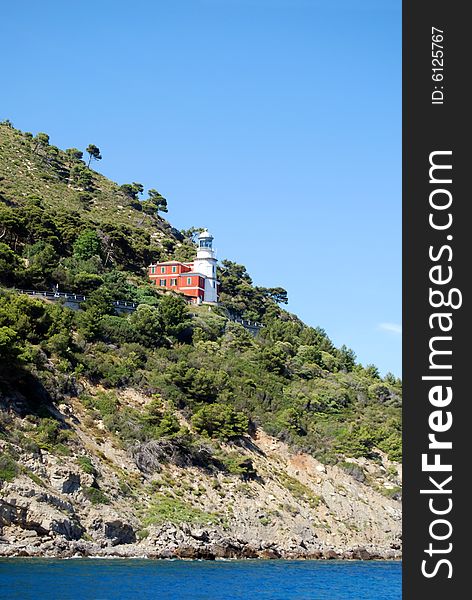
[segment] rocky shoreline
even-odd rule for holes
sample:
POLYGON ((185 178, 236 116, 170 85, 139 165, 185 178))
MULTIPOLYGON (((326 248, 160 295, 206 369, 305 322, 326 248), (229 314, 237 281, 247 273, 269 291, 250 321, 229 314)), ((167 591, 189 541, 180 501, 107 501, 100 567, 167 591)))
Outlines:
POLYGON ((275 559, 292 560, 401 560, 401 552, 394 550, 388 551, 362 547, 343 550, 331 548, 317 549, 292 549, 282 548, 274 544, 253 544, 235 540, 223 539, 196 544, 194 539, 189 539, 174 547, 165 547, 149 544, 135 544, 111 546, 103 546, 95 542, 82 540, 70 541, 62 537, 44 540, 39 539, 33 532, 21 539, 8 542, 4 539, 0 539, 0 558, 12 558, 23 557, 67 559, 74 558, 119 558, 136 559, 224 560, 252 559, 271 560, 275 559))
POLYGON ((400 546, 393 543, 389 549, 373 546, 358 546, 346 549, 325 545, 314 540, 306 541, 288 538, 284 543, 231 537, 218 526, 213 527, 195 528, 187 524, 177 525, 169 523, 151 528, 146 539, 138 540, 132 527, 119 519, 96 521, 95 539, 71 539, 71 535, 79 534, 70 527, 70 523, 54 521, 40 524, 31 519, 20 521, 22 510, 13 504, 0 500, 0 523, 3 527, 0 537, 0 557, 74 558, 85 557, 91 558, 182 559, 195 560, 246 559, 327 560, 401 560, 400 546), (44 529, 44 525, 49 525, 49 530, 44 529))

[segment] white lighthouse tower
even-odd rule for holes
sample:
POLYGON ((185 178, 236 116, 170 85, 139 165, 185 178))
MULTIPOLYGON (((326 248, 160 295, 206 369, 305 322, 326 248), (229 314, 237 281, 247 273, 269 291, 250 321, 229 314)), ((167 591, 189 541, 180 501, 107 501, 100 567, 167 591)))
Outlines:
POLYGON ((217 303, 218 299, 218 294, 216 272, 216 268, 217 262, 215 250, 213 248, 213 237, 206 229, 198 235, 198 248, 196 257, 193 264, 193 271, 201 274, 205 276, 205 281, 204 302, 213 303, 217 303))

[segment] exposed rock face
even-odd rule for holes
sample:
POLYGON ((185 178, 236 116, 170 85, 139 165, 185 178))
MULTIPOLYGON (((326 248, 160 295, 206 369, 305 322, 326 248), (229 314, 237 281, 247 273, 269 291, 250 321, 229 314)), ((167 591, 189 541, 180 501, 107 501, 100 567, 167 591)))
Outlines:
POLYGON ((51 474, 51 486, 59 492, 66 494, 72 494, 80 488, 81 484, 80 474, 69 471, 66 469, 61 468, 56 470, 55 472, 51 474))
POLYGON ((72 403, 68 408, 76 435, 76 441, 70 456, 56 456, 44 450, 33 454, 15 448, 23 469, 11 482, 0 482, 0 556, 146 556, 156 558, 208 559, 259 558, 356 559, 397 558, 401 557, 401 505, 395 498, 401 482, 401 467, 383 460, 350 459, 356 467, 347 471, 335 466, 323 465, 307 454, 290 452, 287 446, 260 431, 239 450, 256 475, 247 479, 219 470, 216 462, 202 467, 207 449, 199 448, 190 456, 169 444, 152 444, 143 451, 124 451, 110 433, 97 428, 87 429, 79 406, 72 403))
POLYGON ((80 539, 85 530, 74 520, 70 518, 50 504, 40 502, 33 498, 27 499, 12 495, 0 499, 0 526, 7 526, 15 525, 24 530, 33 530, 40 536, 55 534, 62 536, 67 540, 75 540, 80 539))
POLYGON ((129 524, 124 522, 119 518, 114 518, 116 519, 103 521, 101 527, 105 539, 110 542, 112 546, 130 544, 135 543, 137 538, 133 527, 129 524))

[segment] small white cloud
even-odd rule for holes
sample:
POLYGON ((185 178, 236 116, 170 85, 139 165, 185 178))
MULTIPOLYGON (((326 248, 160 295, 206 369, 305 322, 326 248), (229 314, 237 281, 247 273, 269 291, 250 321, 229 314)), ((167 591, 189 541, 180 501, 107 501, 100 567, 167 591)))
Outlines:
POLYGON ((402 326, 401 324, 391 323, 385 322, 387 323, 380 323, 378 326, 379 329, 390 332, 399 335, 403 334, 402 333, 402 326))

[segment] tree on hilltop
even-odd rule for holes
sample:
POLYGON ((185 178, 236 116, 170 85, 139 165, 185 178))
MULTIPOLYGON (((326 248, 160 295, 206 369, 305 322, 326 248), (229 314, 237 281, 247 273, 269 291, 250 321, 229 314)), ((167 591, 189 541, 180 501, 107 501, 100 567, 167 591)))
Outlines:
POLYGON ((49 144, 49 139, 50 139, 48 134, 41 132, 40 131, 33 139, 34 143, 35 141, 35 146, 33 150, 34 153, 37 153, 38 150, 42 148, 46 148, 49 144))
POLYGON ((343 345, 337 350, 336 354, 339 361, 341 370, 348 372, 351 372, 354 368, 356 364, 356 355, 354 351, 346 346, 347 345, 343 345))
POLYGON ((138 200, 138 195, 143 193, 145 187, 141 184, 136 182, 131 183, 133 184, 122 184, 119 189, 127 196, 134 200, 138 200))
POLYGON ((92 159, 97 160, 101 160, 102 158, 101 153, 100 155, 100 150, 97 146, 93 144, 89 144, 89 145, 86 149, 86 151, 89 155, 89 160, 87 166, 90 167, 90 162, 91 164, 92 159))
POLYGON ((158 191, 154 189, 150 189, 148 193, 149 196, 148 199, 142 202, 143 211, 148 214, 156 215, 160 212, 168 213, 168 208, 167 201, 158 191))
POLYGON ((65 150, 65 152, 69 160, 69 165, 71 166, 76 162, 81 161, 83 157, 83 152, 79 150, 76 148, 69 148, 65 150))
POLYGON ((288 303, 288 296, 287 292, 284 288, 280 287, 269 288, 261 287, 257 286, 255 289, 260 292, 266 297, 272 300, 277 303, 281 303, 286 304, 288 303))

